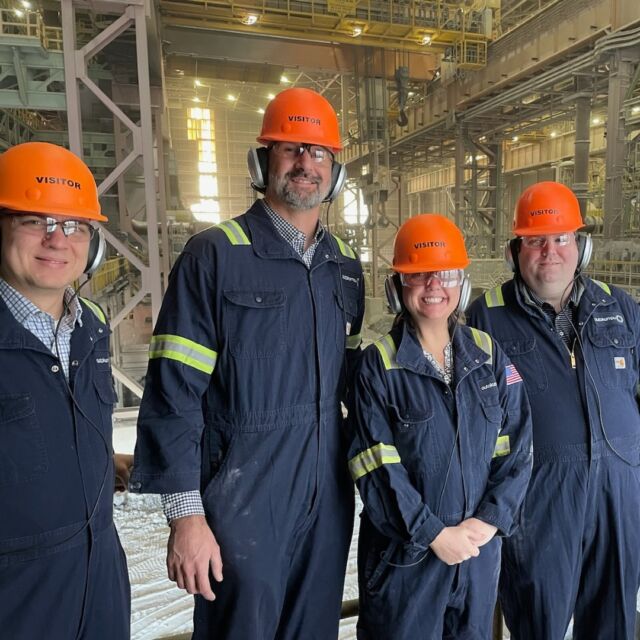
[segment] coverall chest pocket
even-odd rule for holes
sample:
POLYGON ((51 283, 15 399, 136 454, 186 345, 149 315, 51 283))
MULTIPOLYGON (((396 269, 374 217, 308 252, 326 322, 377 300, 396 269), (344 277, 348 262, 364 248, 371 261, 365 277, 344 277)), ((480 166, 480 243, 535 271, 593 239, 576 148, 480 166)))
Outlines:
POLYGON ((48 471, 48 457, 43 434, 36 416, 34 401, 30 394, 8 394, 0 396, 0 486, 12 486, 35 480, 48 471))
POLYGON ((433 409, 429 407, 415 408, 404 408, 391 406, 391 419, 397 448, 404 466, 410 474, 415 477, 429 473, 435 473, 443 468, 447 457, 446 453, 447 445, 445 434, 438 429, 438 422, 434 417, 433 409))
POLYGON ((502 424, 503 414, 500 405, 489 405, 481 404, 482 411, 485 422, 485 434, 484 457, 485 462, 490 463, 494 455, 495 450, 499 433, 502 424))
POLYGON ((534 395, 544 391, 548 388, 548 381, 546 373, 539 350, 537 347, 535 338, 527 338, 524 337, 515 339, 497 339, 503 350, 521 375, 525 383, 527 391, 529 395, 534 395))
POLYGON ((601 381, 606 388, 615 389, 633 389, 638 381, 638 372, 636 362, 636 344, 632 333, 622 328, 614 327, 597 330, 590 326, 588 336, 593 347, 594 355, 600 375, 601 381))
POLYGON ((338 349, 342 351, 346 348, 346 340, 347 336, 351 331, 351 327, 357 315, 358 305, 357 300, 354 293, 345 290, 343 295, 337 292, 335 293, 336 311, 337 315, 336 322, 336 341, 338 349))
POLYGON ((286 296, 284 291, 266 291, 224 291, 226 311, 226 328, 230 353, 237 358, 268 358, 284 353, 285 349, 286 322, 285 311, 286 296))
POLYGON ((94 385, 99 402, 101 423, 102 428, 109 433, 112 425, 112 419, 113 407, 117 401, 117 396, 113 384, 113 380, 110 371, 100 371, 96 373, 94 380, 94 385))

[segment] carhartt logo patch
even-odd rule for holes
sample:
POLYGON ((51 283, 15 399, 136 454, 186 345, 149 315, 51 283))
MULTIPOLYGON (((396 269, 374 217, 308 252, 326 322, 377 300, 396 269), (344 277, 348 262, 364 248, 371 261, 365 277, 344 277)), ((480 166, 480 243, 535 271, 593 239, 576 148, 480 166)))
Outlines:
POLYGON ((614 357, 614 363, 615 369, 626 369, 626 362, 624 357, 614 357))

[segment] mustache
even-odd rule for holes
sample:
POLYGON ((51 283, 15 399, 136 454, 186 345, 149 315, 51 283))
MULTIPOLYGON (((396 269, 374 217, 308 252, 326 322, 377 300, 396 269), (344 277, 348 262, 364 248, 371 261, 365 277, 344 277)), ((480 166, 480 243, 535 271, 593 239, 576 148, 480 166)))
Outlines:
POLYGON ((301 168, 297 168, 290 171, 285 174, 285 178, 290 179, 299 177, 303 177, 308 180, 316 184, 320 184, 322 179, 318 176, 310 174, 301 168))

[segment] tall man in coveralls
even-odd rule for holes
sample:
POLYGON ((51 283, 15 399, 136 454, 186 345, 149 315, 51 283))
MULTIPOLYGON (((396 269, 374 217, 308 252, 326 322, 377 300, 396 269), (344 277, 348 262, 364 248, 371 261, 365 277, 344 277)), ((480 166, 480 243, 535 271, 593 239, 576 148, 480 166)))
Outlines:
POLYGON ((94 224, 107 219, 101 214, 95 181, 86 165, 68 150, 48 143, 34 142, 18 145, 0 155, 0 487, 0 637, 15 640, 126 640, 129 636, 130 598, 126 562, 113 522, 112 406, 115 400, 109 357, 109 327, 100 307, 77 296, 71 284, 98 267, 105 246, 94 224))
POLYGON ((258 141, 266 146, 248 153, 253 186, 266 194, 245 213, 192 237, 173 269, 151 345, 148 374, 139 419, 134 469, 130 485, 133 491, 161 493, 170 528, 167 563, 170 579, 195 596, 194 638, 222 640, 334 640, 337 636, 345 569, 353 517, 353 487, 347 470, 346 436, 341 411, 349 366, 359 351, 364 292, 361 265, 352 250, 320 224, 321 202, 335 198, 344 180, 344 168, 334 161, 334 153, 341 149, 336 114, 325 98, 308 89, 294 88, 279 93, 267 107, 258 141))
POLYGON ((525 381, 532 409, 534 466, 520 529, 504 542, 500 595, 506 620, 514 640, 562 640, 573 614, 575 640, 633 640, 640 573, 640 418, 635 391, 639 380, 640 310, 634 300, 621 290, 581 275, 591 253, 591 238, 575 232, 582 224, 578 201, 569 188, 554 182, 541 182, 526 189, 516 205, 513 239, 506 253, 516 273, 513 279, 476 300, 469 311, 469 324, 491 332, 518 369, 525 381))

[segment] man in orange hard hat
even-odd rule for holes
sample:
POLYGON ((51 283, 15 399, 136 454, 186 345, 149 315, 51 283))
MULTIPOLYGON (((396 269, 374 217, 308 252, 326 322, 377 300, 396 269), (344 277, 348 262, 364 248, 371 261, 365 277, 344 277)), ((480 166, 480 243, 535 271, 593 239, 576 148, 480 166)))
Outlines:
POLYGON ((131 490, 163 494, 164 509, 171 526, 167 560, 169 577, 195 596, 194 639, 324 640, 337 637, 345 569, 353 518, 353 487, 347 470, 347 440, 339 403, 345 394, 347 371, 359 351, 364 292, 361 265, 354 252, 320 223, 321 203, 335 199, 344 181, 344 168, 333 156, 341 147, 336 113, 324 97, 308 89, 294 88, 279 93, 267 107, 258 141, 266 146, 249 151, 249 168, 254 188, 265 195, 245 213, 192 237, 175 265, 151 343, 147 382, 140 412, 131 490))
POLYGON ((3 515, 0 525, 0 636, 14 640, 76 640, 126 640, 129 636, 130 597, 126 563, 113 521, 112 407, 116 399, 109 360, 109 325, 99 306, 78 296, 71 283, 99 267, 105 245, 96 224, 107 219, 101 214, 96 185, 88 167, 70 151, 49 143, 33 142, 14 146, 0 155, 0 457, 0 499, 3 515))
POLYGON ((591 254, 591 237, 577 232, 583 225, 578 202, 570 188, 555 182, 541 182, 526 189, 518 200, 514 220, 514 237, 507 249, 507 260, 516 274, 513 279, 476 300, 470 308, 469 324, 490 332, 499 342, 524 379, 532 408, 534 466, 519 531, 504 541, 500 596, 506 620, 514 640, 564 639, 571 617, 574 621, 573 638, 633 640, 640 575, 640 421, 636 391, 639 380, 640 314, 637 303, 622 290, 583 276, 591 254))

